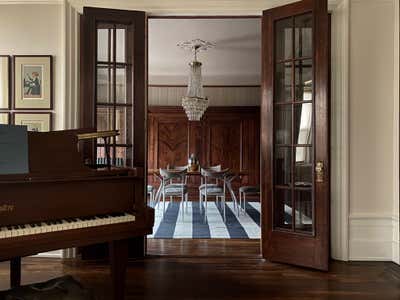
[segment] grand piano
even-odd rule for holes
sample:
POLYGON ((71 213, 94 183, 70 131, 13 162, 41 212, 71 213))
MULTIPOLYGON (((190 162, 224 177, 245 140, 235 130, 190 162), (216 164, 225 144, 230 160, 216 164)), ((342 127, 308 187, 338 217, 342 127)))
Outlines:
POLYGON ((89 168, 82 162, 82 156, 78 151, 78 137, 87 134, 89 130, 69 130, 44 133, 28 132, 29 166, 29 173, 12 175, 0 175, 0 261, 10 261, 10 280, 12 288, 21 284, 21 257, 28 256, 47 251, 105 243, 109 245, 113 299, 118 300, 124 299, 125 287, 125 276, 128 257, 128 245, 130 239, 151 233, 154 222, 154 210, 146 206, 143 169, 121 168, 108 167, 99 169, 89 168))

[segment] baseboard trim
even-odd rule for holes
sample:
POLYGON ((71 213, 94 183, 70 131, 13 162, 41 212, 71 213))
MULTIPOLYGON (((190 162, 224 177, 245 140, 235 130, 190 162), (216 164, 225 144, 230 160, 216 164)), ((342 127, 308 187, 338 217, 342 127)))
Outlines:
POLYGON ((31 257, 48 258, 62 258, 62 250, 55 250, 57 251, 52 251, 48 252, 40 253, 36 255, 35 255, 31 257))
POLYGON ((398 246, 398 235, 395 234, 398 221, 398 217, 386 214, 351 214, 349 218, 350 227, 349 246, 349 259, 356 261, 394 261, 398 260, 398 246))

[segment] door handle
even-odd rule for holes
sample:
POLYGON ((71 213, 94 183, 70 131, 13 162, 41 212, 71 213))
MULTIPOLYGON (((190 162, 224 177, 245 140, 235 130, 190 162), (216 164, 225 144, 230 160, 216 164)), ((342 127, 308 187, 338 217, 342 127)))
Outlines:
POLYGON ((320 183, 324 182, 324 163, 322 161, 318 161, 316 164, 315 168, 316 178, 316 182, 320 183))

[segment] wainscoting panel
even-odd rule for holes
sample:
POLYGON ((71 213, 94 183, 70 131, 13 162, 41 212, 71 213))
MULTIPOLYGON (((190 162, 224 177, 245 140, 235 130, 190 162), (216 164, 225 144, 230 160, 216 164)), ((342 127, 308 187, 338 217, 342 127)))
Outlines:
MULTIPOLYGON (((210 100, 210 106, 259 106, 261 97, 259 86, 204 86, 204 93, 210 100)), ((181 100, 186 94, 187 90, 187 86, 164 86, 150 85, 148 89, 148 102, 149 106, 181 106, 181 100)))
MULTIPOLYGON (((177 166, 186 165, 191 152, 197 155, 201 165, 208 166, 221 164, 223 168, 228 168, 243 174, 240 179, 236 180, 233 185, 236 192, 239 185, 259 185, 259 132, 259 107, 209 107, 205 114, 200 122, 189 122, 182 108, 178 107, 153 106, 149 108, 148 121, 148 167, 150 171, 148 175, 148 183, 158 186, 159 182, 153 175, 151 171, 167 167, 168 164, 177 166)), ((199 178, 190 178, 189 183, 192 196, 197 198, 197 188, 199 184, 199 178)))

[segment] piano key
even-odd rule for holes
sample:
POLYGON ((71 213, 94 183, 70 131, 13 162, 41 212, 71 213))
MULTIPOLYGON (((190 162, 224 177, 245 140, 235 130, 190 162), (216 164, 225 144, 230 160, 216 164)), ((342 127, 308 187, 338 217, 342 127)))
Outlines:
POLYGON ((91 227, 122 223, 135 221, 135 217, 133 214, 125 213, 111 213, 113 214, 108 214, 86 217, 74 218, 70 218, 26 224, 4 226, 0 228, 0 239, 4 238, 8 238, 52 232, 68 230, 91 227))

